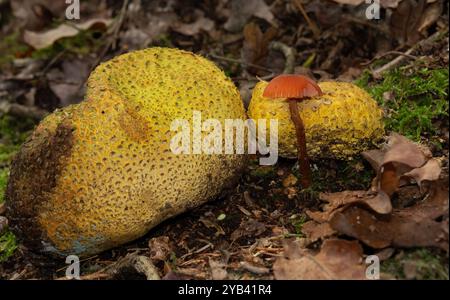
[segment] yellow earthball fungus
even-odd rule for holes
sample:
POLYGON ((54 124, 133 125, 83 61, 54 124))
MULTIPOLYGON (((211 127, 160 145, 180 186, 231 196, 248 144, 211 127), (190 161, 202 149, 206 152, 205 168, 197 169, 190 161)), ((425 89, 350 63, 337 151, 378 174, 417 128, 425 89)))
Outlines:
MULTIPOLYGON (((384 133, 384 128, 382 120, 383 114, 376 102, 367 92, 351 83, 339 82, 320 82, 318 84, 324 95, 314 97, 298 102, 299 111, 305 127, 308 156, 315 158, 327 158, 348 159, 364 150, 381 139, 384 133)), ((269 84, 265 81, 260 81, 254 88, 248 111, 249 117, 253 119, 278 119, 278 130, 279 156, 293 158, 297 157, 297 150, 295 129, 291 119, 287 99, 272 99, 263 97, 264 88, 269 84)))
POLYGON ((225 119, 246 119, 245 111, 238 91, 229 78, 210 61, 190 52, 166 48, 152 48, 122 55, 100 65, 90 76, 85 100, 79 104, 62 109, 46 117, 37 127, 13 161, 7 191, 7 211, 13 231, 19 235, 27 245, 35 249, 60 255, 75 254, 90 255, 136 239, 164 220, 217 197, 237 180, 245 162, 245 155, 197 154, 174 154, 170 148, 170 139, 175 133, 170 131, 171 122, 176 119, 185 119, 191 123, 194 110, 202 113, 202 119, 214 118, 223 123, 225 119))

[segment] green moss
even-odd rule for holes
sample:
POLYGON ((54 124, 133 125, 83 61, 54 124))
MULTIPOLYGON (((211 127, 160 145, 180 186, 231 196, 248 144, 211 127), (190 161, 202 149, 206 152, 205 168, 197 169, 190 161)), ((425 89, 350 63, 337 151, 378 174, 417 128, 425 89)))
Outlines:
MULTIPOLYGON (((30 133, 34 126, 34 123, 28 119, 17 119, 7 115, 3 116, 0 116, 0 203, 4 203, 4 195, 7 183, 9 172, 9 165, 13 156, 30 133)), ((17 247, 16 239, 13 233, 9 231, 7 231, 0 236, 0 262, 6 261, 14 252, 17 247)))
POLYGON ((3 262, 7 260, 14 252, 17 248, 17 243, 15 235, 12 232, 8 231, 7 232, 0 236, 0 262, 3 262))
POLYGON ((1 169, 0 170, 0 203, 4 202, 4 195, 6 187, 8 176, 8 170, 7 168, 3 168, 1 169))
POLYGON ((381 271, 384 273, 388 273, 394 276, 398 279, 402 279, 406 278, 404 271, 405 264, 410 264, 415 266, 415 279, 436 280, 438 279, 443 280, 448 280, 449 278, 448 262, 445 262, 444 255, 440 255, 429 249, 421 248, 422 249, 405 250, 405 254, 400 257, 394 257, 381 262, 381 271))
POLYGON ((303 235, 302 230, 302 228, 304 224, 307 220, 307 217, 304 215, 299 215, 301 216, 296 216, 293 218, 291 218, 291 223, 294 228, 296 236, 297 235, 303 235))
POLYGON ((387 129, 398 132, 416 141, 420 140, 422 136, 429 136, 437 133, 437 129, 433 123, 437 120, 446 120, 448 116, 448 103, 447 99, 449 84, 448 78, 449 74, 448 68, 430 69, 424 67, 411 71, 406 68, 399 68, 386 73, 381 81, 371 81, 371 77, 369 72, 365 72, 355 83, 368 91, 386 111, 385 123, 387 129), (393 97, 385 97, 390 93, 393 97))

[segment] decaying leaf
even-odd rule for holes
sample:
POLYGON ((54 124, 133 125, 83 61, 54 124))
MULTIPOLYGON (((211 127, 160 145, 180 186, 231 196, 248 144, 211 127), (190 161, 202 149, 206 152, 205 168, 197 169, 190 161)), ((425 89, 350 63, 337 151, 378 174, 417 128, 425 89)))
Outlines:
POLYGON ((236 240, 240 238, 245 236, 249 236, 256 237, 262 234, 266 229, 266 228, 265 224, 257 221, 253 219, 249 219, 247 220, 242 222, 239 227, 230 236, 231 240, 236 240))
POLYGON ((332 229, 328 222, 320 223, 317 222, 313 220, 311 220, 303 224, 301 231, 310 241, 310 242, 314 242, 319 240, 322 239, 327 238, 335 234, 337 232, 333 229, 332 229))
POLYGON ((207 32, 209 32, 214 29, 215 25, 213 20, 210 19, 203 16, 200 16, 195 22, 187 24, 183 23, 184 24, 178 24, 174 26, 172 26, 172 29, 177 32, 187 36, 194 36, 198 34, 202 31, 207 32))
POLYGON ((87 30, 93 28, 106 29, 112 21, 108 19, 98 18, 89 20, 83 23, 75 24, 62 24, 56 28, 43 32, 35 32, 26 30, 23 37, 24 41, 29 45, 36 49, 42 49, 50 46, 59 39, 64 38, 75 36, 82 30, 87 30))
POLYGON ((421 0, 415 1, 401 1, 393 12, 390 21, 391 34, 401 43, 411 45, 417 43, 420 39, 424 37, 426 29, 436 22, 442 12, 443 2, 442 0, 433 1, 421 0))
POLYGON ((434 246, 448 250, 448 229, 445 221, 438 219, 448 215, 448 180, 439 179, 441 171, 439 160, 431 158, 431 152, 425 147, 416 144, 402 136, 394 133, 389 138, 383 150, 372 150, 364 152, 363 155, 377 172, 374 188, 368 191, 345 191, 334 193, 320 193, 319 198, 326 203, 321 211, 307 211, 306 213, 313 220, 305 224, 303 231, 309 239, 314 240, 322 239, 336 232, 342 234, 356 238, 371 247, 379 249, 391 246, 396 247, 434 246), (407 189, 401 185, 412 181, 416 182, 425 196, 423 201, 410 207, 393 209, 390 198, 400 189, 407 189), (423 188, 424 181, 428 183, 428 190, 423 188))
POLYGON ((267 31, 263 33, 259 27, 259 26, 253 23, 250 23, 245 26, 243 31, 244 35, 244 42, 242 52, 242 57, 244 61, 251 64, 264 65, 269 51, 269 44, 275 37, 277 32, 275 28, 271 27, 267 31))
POLYGON ((172 252, 172 248, 170 244, 169 237, 165 236, 158 236, 160 237, 156 237, 149 240, 148 245, 150 252, 150 257, 152 260, 163 261, 167 260, 172 252))
POLYGON ((377 173, 376 184, 376 189, 382 191, 391 197, 401 184, 401 178, 415 178, 419 185, 424 180, 435 180, 439 177, 440 171, 440 167, 438 163, 432 161, 427 167, 427 163, 431 157, 431 153, 426 147, 417 145, 403 136, 393 132, 388 138, 387 142, 383 149, 379 150, 371 150, 363 152, 362 156, 370 163, 377 173))
POLYGON ((211 272, 211 278, 214 280, 223 280, 227 278, 228 276, 228 274, 226 270, 226 264, 210 259, 209 260, 209 264, 211 272))
POLYGON ((385 193, 381 192, 375 193, 371 191, 364 191, 361 190, 357 191, 345 191, 333 193, 320 193, 318 198, 328 203, 323 207, 323 211, 307 211, 308 216, 317 222, 321 223, 329 221, 332 215, 337 211, 351 204, 359 204, 368 206, 369 208, 378 213, 383 214, 389 213, 392 209, 391 203, 389 197, 385 193))
POLYGON ((448 180, 443 180, 433 186, 433 189, 428 197, 422 202, 411 207, 394 210, 391 215, 377 215, 359 206, 351 206, 341 211, 335 213, 330 220, 331 227, 339 232, 358 239, 369 246, 378 249, 390 246, 401 247, 433 246, 448 250, 448 231, 446 234, 443 224, 438 219, 448 214, 448 180))
POLYGON ((414 180, 422 190, 422 183, 425 182, 435 181, 438 180, 441 173, 441 167, 440 162, 436 159, 430 159, 425 165, 419 168, 414 169, 409 172, 405 173, 402 177, 403 178, 410 178, 414 180))
POLYGON ((231 5, 231 13, 230 17, 224 25, 225 29, 231 32, 237 32, 241 31, 244 26, 251 17, 254 16, 266 20, 270 24, 275 27, 277 26, 275 22, 275 18, 271 11, 269 6, 265 2, 264 0, 248 0, 244 1, 238 0, 232 0, 231 5))
POLYGON ((366 267, 363 262, 363 250, 360 244, 356 241, 350 241, 335 239, 330 239, 323 242, 322 246, 318 254, 307 253, 299 248, 295 254, 290 251, 290 256, 278 258, 273 266, 275 279, 284 280, 294 279, 298 280, 336 279, 365 279, 365 271, 366 267))

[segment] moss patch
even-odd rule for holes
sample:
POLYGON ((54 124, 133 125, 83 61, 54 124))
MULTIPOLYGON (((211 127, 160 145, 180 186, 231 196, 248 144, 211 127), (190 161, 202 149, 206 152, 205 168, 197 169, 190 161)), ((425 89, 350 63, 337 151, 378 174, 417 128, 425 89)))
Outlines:
POLYGON ((384 74, 383 80, 377 81, 371 81, 371 77, 369 72, 364 73, 362 77, 356 81, 356 84, 366 89, 386 111, 385 121, 386 129, 398 132, 416 141, 420 141, 421 137, 429 137, 438 133, 438 128, 435 124, 436 121, 441 120, 448 123, 448 100, 447 102, 449 83, 448 79, 449 73, 448 67, 444 68, 430 69, 425 67, 421 67, 415 70, 407 67, 401 67, 384 74))
MULTIPOLYGON (((4 196, 9 174, 9 166, 12 158, 18 150, 20 146, 25 140, 34 126, 34 124, 31 120, 25 119, 18 119, 7 116, 0 116, 0 204, 5 201, 4 196)), ((6 261, 14 252, 17 247, 17 243, 15 235, 11 231, 7 231, 0 236, 0 262, 6 261)))
POLYGON ((392 275, 399 279, 413 279, 436 280, 448 280, 449 278, 448 261, 442 261, 444 260, 443 256, 435 253, 431 249, 420 248, 422 249, 407 250, 400 254, 381 263, 381 271, 392 275))

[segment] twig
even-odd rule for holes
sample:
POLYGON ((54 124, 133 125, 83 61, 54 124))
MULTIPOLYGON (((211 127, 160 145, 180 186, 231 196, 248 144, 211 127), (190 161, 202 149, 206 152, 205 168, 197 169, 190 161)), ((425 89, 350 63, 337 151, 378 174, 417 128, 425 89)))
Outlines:
MULTIPOLYGON (((105 267, 98 271, 93 273, 81 276, 80 277, 81 280, 90 280, 107 279, 111 279, 118 274, 125 268, 133 268, 137 272, 146 276, 147 280, 156 280, 160 279, 157 269, 148 257, 140 255, 137 255, 137 252, 134 252, 105 267)), ((55 280, 68 280, 68 277, 60 277, 55 280)))
POLYGON ((268 268, 264 267, 255 266, 247 262, 241 262, 240 264, 242 268, 252 273, 262 275, 267 274, 271 271, 268 268))
POLYGON ((372 74, 374 78, 379 78, 383 72, 384 72, 394 67, 404 60, 404 59, 412 53, 415 49, 416 48, 412 47, 403 54, 405 55, 399 56, 397 57, 388 63, 373 71, 372 74))
POLYGON ((290 74, 288 73, 293 73, 294 70, 296 51, 294 48, 290 47, 285 44, 280 42, 275 41, 270 44, 270 49, 275 50, 282 52, 286 59, 285 66, 283 73, 290 74))
POLYGON ((429 43, 433 42, 448 33, 448 30, 446 30, 439 32, 439 31, 435 33, 426 39, 420 41, 413 46, 404 53, 406 55, 399 56, 390 62, 384 65, 373 71, 372 72, 372 76, 375 78, 380 78, 382 73, 396 66, 400 63, 409 55, 414 51, 419 48, 429 43))
POLYGON ((297 7, 305 19, 308 24, 308 25, 313 33, 313 34, 316 39, 320 37, 320 30, 316 24, 309 18, 300 0, 294 0, 294 2, 297 7))
POLYGON ((394 51, 394 50, 392 51, 388 51, 373 58, 369 61, 361 64, 363 66, 369 65, 375 61, 389 55, 395 54, 396 55, 404 56, 411 59, 416 60, 419 58, 415 56, 405 53, 398 51, 394 51))
POLYGON ((129 0, 124 0, 123 3, 117 22, 114 25, 113 33, 111 37, 109 38, 107 43, 100 53, 97 59, 91 68, 91 71, 102 61, 105 56, 107 52, 111 47, 114 49, 116 48, 116 42, 126 14, 126 10, 128 6, 129 0))
POLYGON ((25 106, 20 104, 14 103, 10 103, 5 101, 1 101, 3 102, 0 102, 0 114, 5 114, 14 116, 19 117, 28 117, 38 121, 42 119, 43 117, 49 113, 49 112, 43 109, 33 106, 25 106))
POLYGON ((245 62, 241 60, 237 59, 230 58, 212 54, 207 55, 212 58, 213 58, 225 61, 236 63, 249 66, 255 68, 265 71, 269 72, 273 72, 271 69, 258 65, 250 63, 245 62))
POLYGON ((124 0, 123 3, 117 24, 115 27, 113 35, 112 44, 112 48, 115 49, 118 36, 124 20, 125 18, 126 13, 129 1, 130 0, 124 0))

